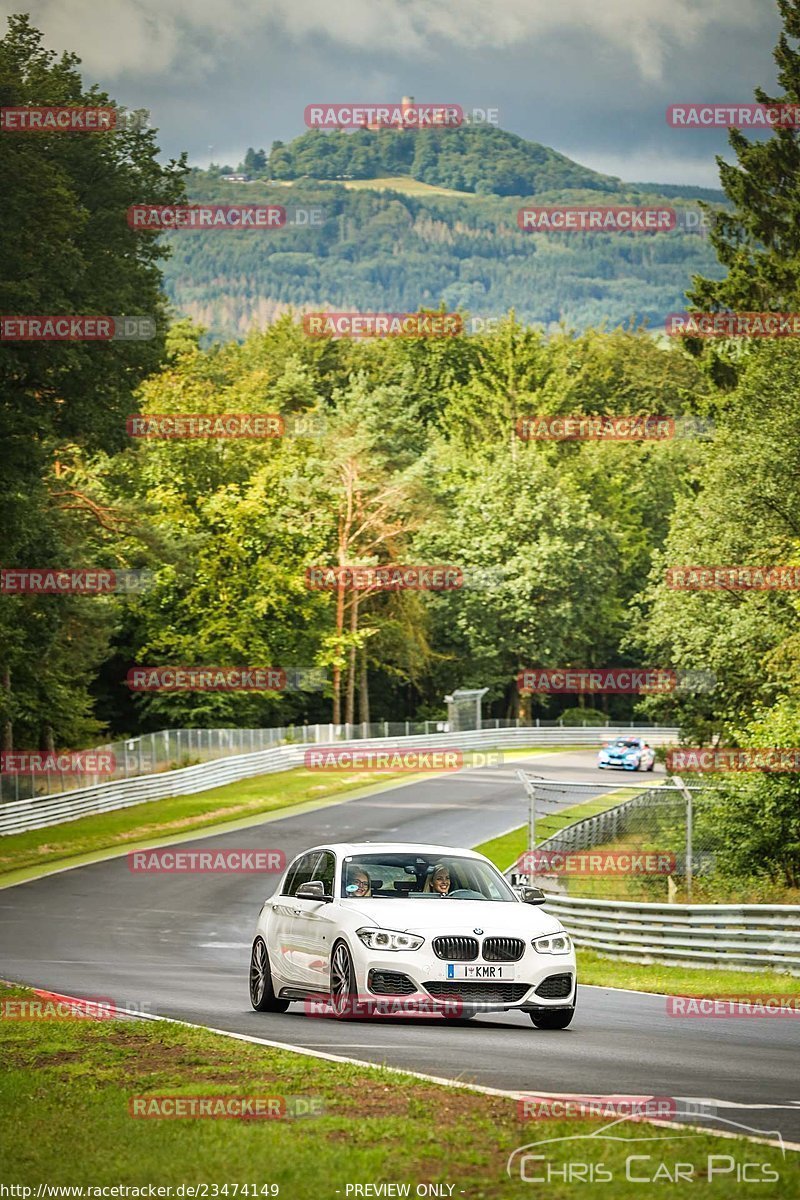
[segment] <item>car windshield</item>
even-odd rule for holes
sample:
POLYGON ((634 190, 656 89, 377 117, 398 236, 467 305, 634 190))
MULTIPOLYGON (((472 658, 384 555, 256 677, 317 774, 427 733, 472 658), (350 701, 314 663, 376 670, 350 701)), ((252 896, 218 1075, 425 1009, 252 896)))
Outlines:
POLYGON ((610 748, 615 749, 640 749, 640 744, 639 740, 629 739, 627 740, 619 740, 612 743, 610 748))
POLYGON ((438 856, 410 851, 405 853, 391 852, 376 852, 350 856, 343 862, 340 896, 350 899, 454 899, 517 902, 517 897, 496 868, 479 860, 453 855, 438 856))

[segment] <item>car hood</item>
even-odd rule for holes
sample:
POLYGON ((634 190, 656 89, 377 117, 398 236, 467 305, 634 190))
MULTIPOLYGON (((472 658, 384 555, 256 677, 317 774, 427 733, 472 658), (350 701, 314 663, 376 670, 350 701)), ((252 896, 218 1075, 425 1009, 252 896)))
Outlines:
POLYGON ((348 900, 344 904, 382 928, 415 933, 431 937, 440 934, 473 935, 475 929, 480 927, 485 935, 534 937, 558 931, 562 928, 560 921, 537 906, 508 902, 455 900, 430 898, 409 900, 382 899, 348 900))

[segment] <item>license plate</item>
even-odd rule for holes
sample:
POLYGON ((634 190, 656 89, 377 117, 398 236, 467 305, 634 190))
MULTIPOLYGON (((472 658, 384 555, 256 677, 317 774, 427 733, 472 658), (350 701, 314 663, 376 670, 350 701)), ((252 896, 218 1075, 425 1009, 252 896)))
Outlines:
POLYGON ((515 976, 515 970, 513 966, 473 964, 447 964, 447 978, 465 980, 513 980, 515 976))

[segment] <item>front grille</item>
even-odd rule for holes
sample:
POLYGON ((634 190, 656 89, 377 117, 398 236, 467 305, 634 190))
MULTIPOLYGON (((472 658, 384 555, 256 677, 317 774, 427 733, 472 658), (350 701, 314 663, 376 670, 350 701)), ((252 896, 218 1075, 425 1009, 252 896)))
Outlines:
POLYGON ((412 980, 406 975, 400 972, 372 970, 369 972, 368 985, 370 992, 381 995, 406 995, 415 993, 417 989, 412 980))
POLYGON ((530 988, 530 984, 519 983, 456 981, 430 981, 423 985, 430 994, 436 998, 459 998, 465 1003, 511 1003, 521 1000, 530 988))
POLYGON ((552 999, 565 999, 572 993, 572 975, 567 973, 548 976, 537 988, 535 994, 541 998, 552 999))
POLYGON ((433 939, 433 951, 440 959, 463 962, 475 960, 478 955, 478 942, 476 938, 465 936, 440 936, 433 939))
POLYGON ((486 937, 483 943, 482 952, 483 959, 488 962, 513 962, 521 959, 525 951, 525 944, 522 939, 507 937, 486 937))

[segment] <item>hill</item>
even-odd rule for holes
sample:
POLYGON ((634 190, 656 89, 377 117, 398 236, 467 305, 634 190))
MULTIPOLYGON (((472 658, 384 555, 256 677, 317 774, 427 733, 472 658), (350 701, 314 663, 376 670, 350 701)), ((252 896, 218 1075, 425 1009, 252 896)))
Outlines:
POLYGON ((274 142, 264 174, 274 180, 295 180, 303 178, 322 180, 359 180, 406 175, 421 182, 462 192, 514 196, 532 195, 560 188, 583 188, 606 192, 618 190, 621 181, 584 167, 552 149, 489 125, 450 129, 407 131, 389 129, 377 131, 359 130, 355 132, 311 130, 287 144, 274 142))
POLYGON ((264 232, 179 232, 167 235, 173 253, 165 268, 165 283, 176 309, 205 325, 213 338, 242 338, 253 325, 265 326, 288 309, 315 309, 416 311, 420 306, 465 310, 482 319, 502 316, 512 307, 525 323, 577 328, 645 322, 658 328, 668 313, 683 308, 692 274, 716 276, 720 269, 706 237, 680 228, 659 234, 535 233, 519 231, 516 215, 523 204, 664 204, 697 214, 699 199, 718 199, 714 189, 625 183, 592 171, 551 150, 498 129, 472 128, 412 134, 392 132, 306 133, 285 147, 276 142, 269 156, 249 150, 247 163, 257 176, 249 182, 227 182, 218 168, 191 172, 187 192, 196 201, 277 203, 293 209, 317 209, 319 222, 264 232), (349 167, 374 176, 336 180, 349 167), (277 172, 303 172, 305 178, 265 178, 277 172), (525 188, 520 192, 488 192, 489 180, 498 187, 525 188), (463 137, 464 158, 452 155, 463 137))

